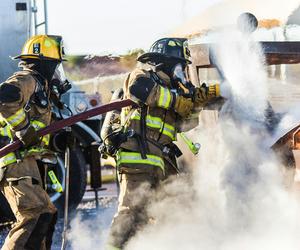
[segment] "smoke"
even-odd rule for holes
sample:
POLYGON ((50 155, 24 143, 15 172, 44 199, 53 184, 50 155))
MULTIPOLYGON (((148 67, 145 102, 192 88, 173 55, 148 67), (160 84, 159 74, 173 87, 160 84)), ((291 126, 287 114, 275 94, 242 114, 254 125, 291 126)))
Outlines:
POLYGON ((109 230, 109 227, 116 209, 112 205, 113 199, 108 198, 106 199, 100 199, 100 205, 101 209, 97 210, 94 202, 85 203, 80 205, 80 212, 76 214, 75 218, 73 218, 70 224, 70 230, 67 237, 70 249, 86 249, 93 250, 104 249, 104 247, 109 230))
POLYGON ((197 162, 193 164, 193 175, 184 175, 162 186, 147 208, 149 214, 154 219, 154 223, 150 223, 137 233, 135 237, 129 242, 126 249, 134 250, 139 249, 150 250, 186 249, 190 250, 197 249, 247 250, 272 249, 298 249, 300 241, 298 234, 300 227, 299 205, 296 199, 283 185, 283 168, 267 145, 269 135, 264 123, 265 117, 265 111, 268 106, 267 76, 264 69, 263 58, 259 45, 253 42, 250 36, 246 36, 234 31, 225 34, 221 34, 221 43, 216 46, 216 57, 226 80, 222 83, 221 92, 228 99, 221 111, 219 122, 214 126, 200 125, 196 130, 193 138, 200 140, 202 145, 197 162))
POLYGON ((271 142, 274 142, 279 138, 289 131, 293 128, 299 125, 300 121, 300 117, 299 102, 298 105, 294 105, 284 112, 283 112, 281 121, 280 122, 276 131, 276 133, 274 136, 274 140, 271 142))
MULTIPOLYGON (((193 167, 191 173, 183 175, 165 183, 161 186, 147 207, 148 214, 152 219, 150 223, 138 231, 134 237, 127 243, 126 250, 170 250, 179 249, 192 250, 196 249, 215 250, 264 250, 268 249, 277 250, 293 250, 299 249, 300 211, 298 200, 284 187, 283 168, 268 145, 270 136, 265 125, 265 111, 268 106, 268 78, 264 69, 264 62, 260 46, 253 42, 250 36, 246 36, 236 31, 228 31, 219 35, 220 44, 216 45, 215 52, 224 80, 221 85, 221 93, 227 100, 219 115, 220 119, 216 124, 200 124, 193 133, 193 140, 201 142, 202 146, 197 160, 189 159, 188 163, 193 167)), ((101 211, 96 218, 85 220, 78 217, 71 223, 71 231, 69 237, 72 243, 72 249, 103 249, 103 243, 107 232, 103 231, 112 217, 101 211)), ((279 127, 287 127, 295 114, 291 113, 285 117, 279 127)))

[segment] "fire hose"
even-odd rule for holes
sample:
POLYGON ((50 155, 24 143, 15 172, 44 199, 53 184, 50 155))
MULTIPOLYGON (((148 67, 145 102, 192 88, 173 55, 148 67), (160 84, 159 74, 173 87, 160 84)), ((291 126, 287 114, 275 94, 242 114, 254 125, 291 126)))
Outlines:
MULTIPOLYGON (((72 125, 76 123, 90 118, 99 115, 106 113, 113 110, 118 109, 129 106, 135 105, 136 104, 132 101, 128 99, 125 100, 117 101, 103 105, 93 109, 84 112, 59 121, 55 122, 44 128, 37 131, 38 135, 41 137, 55 132, 72 125)), ((17 139, 16 138, 13 142, 5 146, 0 149, 0 158, 11 152, 13 152, 19 149, 22 145, 21 141, 17 139)))
MULTIPOLYGON (((129 106, 134 106, 136 105, 133 101, 129 99, 124 99, 126 100, 115 101, 98 107, 81 113, 59 121, 55 122, 44 128, 37 131, 38 135, 41 137, 58 131, 66 127, 68 127, 76 123, 90 118, 96 116, 109 112, 113 110, 118 109, 129 106)), ((19 149, 22 145, 21 141, 17 139, 16 138, 13 142, 5 146, 0 149, 0 158, 11 152, 13 152, 19 149)), ((190 149, 190 146, 186 139, 184 139, 184 141, 189 147, 190 149)), ((186 138, 186 136, 180 135, 184 138, 186 138)))
MULTIPOLYGON (((115 101, 98 107, 81 113, 59 121, 55 122, 44 128, 37 131, 39 137, 41 137, 58 131, 62 129, 70 126, 76 123, 90 118, 96 116, 109 112, 116 109, 120 109, 129 106, 133 106, 137 105, 130 99, 124 99, 126 100, 115 101)), ((0 158, 11 152, 18 150, 22 145, 21 141, 16 138, 13 142, 5 146, 0 149, 0 158)), ((65 224, 63 235, 63 241, 62 249, 65 249, 66 245, 66 234, 67 226, 65 224)), ((69 147, 66 154, 66 167, 68 172, 69 162, 69 147)), ((66 204, 65 209, 65 222, 67 225, 68 214, 68 204, 66 204)), ((58 183, 55 176, 50 174, 50 177, 54 185, 58 183)), ((66 196, 66 203, 68 199, 66 196)))
MULTIPOLYGON (((39 137, 41 137, 53 133, 62 129, 70 126, 76 123, 90 118, 99 115, 106 113, 113 110, 133 105, 136 104, 132 101, 128 99, 125 100, 112 102, 76 115, 70 117, 53 123, 46 127, 37 131, 39 137)), ((66 179, 65 204, 64 215, 64 226, 62 238, 63 238, 62 247, 61 249, 65 249, 67 240, 66 236, 68 223, 68 191, 69 191, 68 187, 70 155, 70 147, 67 147, 65 158, 65 165, 67 174, 66 179)), ((21 141, 16 138, 13 142, 4 147, 0 148, 0 158, 11 152, 13 152, 20 148, 22 145, 21 141)), ((50 173, 50 177, 53 183, 54 184, 58 184, 55 176, 50 173)), ((5 226, 11 224, 11 222, 5 224, 5 226)), ((4 224, 0 225, 3 226, 4 224)))

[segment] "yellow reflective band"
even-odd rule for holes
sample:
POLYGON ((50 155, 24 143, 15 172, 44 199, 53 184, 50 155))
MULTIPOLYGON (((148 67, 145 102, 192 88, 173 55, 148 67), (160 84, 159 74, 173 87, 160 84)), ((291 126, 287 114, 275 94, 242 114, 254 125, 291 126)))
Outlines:
POLYGON ((46 127, 46 125, 44 123, 37 120, 32 120, 34 121, 31 121, 32 126, 36 129, 34 130, 38 130, 42 128, 46 127))
POLYGON ((16 155, 15 157, 15 153, 11 152, 12 153, 9 153, 3 157, 1 158, 0 159, 0 167, 3 167, 16 162, 17 160, 16 155))
MULTIPOLYGON (((0 158, 0 167, 3 167, 13 163, 17 162, 17 160, 16 156, 14 152, 11 152, 4 156, 5 157, 0 158)), ((48 150, 43 148, 35 147, 33 147, 28 150, 22 151, 20 153, 22 158, 29 155, 34 154, 43 154, 44 152, 48 152, 48 150)))
POLYGON ((147 159, 144 159, 142 158, 140 153, 134 152, 118 152, 117 155, 117 163, 118 167, 120 164, 144 164, 156 166, 161 168, 164 173, 164 162, 162 158, 157 156, 148 154, 146 155, 147 159))
POLYGON ((52 187, 54 188, 56 192, 61 192, 59 193, 63 192, 63 189, 61 184, 55 174, 53 170, 52 170, 48 172, 48 175, 52 183, 52 187))
MULTIPOLYGON (((161 132, 165 135, 169 137, 173 140, 175 140, 175 127, 169 124, 163 122, 161 118, 159 117, 154 117, 150 115, 147 115, 146 118, 146 125, 149 127, 159 129, 159 132, 161 132)), ((133 113, 132 117, 130 118, 133 120, 140 120, 140 115, 137 110, 137 112, 133 113)))
POLYGON ((5 127, 0 129, 0 135, 4 137, 9 137, 10 139, 14 139, 13 138, 10 127, 9 126, 5 126, 5 127))
POLYGON ((5 127, 6 125, 6 123, 4 119, 2 117, 0 120, 0 127, 5 127))
POLYGON ((111 245, 107 245, 105 248, 105 250, 120 250, 122 249, 111 245))
MULTIPOLYGON (((38 130, 43 128, 46 127, 46 123, 45 125, 44 123, 37 120, 32 120, 34 121, 31 121, 32 126, 36 129, 34 130, 38 130)), ((47 135, 42 137, 42 142, 47 146, 49 145, 50 139, 50 135, 47 135)))
POLYGON ((158 106, 163 108, 168 109, 170 107, 171 101, 171 94, 169 90, 161 86, 160 87, 160 95, 158 103, 158 106))
MULTIPOLYGON (((166 135, 172 139, 173 140, 177 139, 175 137, 175 128, 172 126, 166 123, 165 122, 164 127, 162 133, 166 135)), ((160 133, 162 129, 163 128, 161 128, 160 133)))
MULTIPOLYGON (((9 137, 10 139, 14 139, 13 138, 10 126, 5 126, 4 128, 0 128, 0 135, 3 136, 9 137)), ((31 121, 32 126, 36 129, 34 130, 38 130, 42 128, 46 127, 46 125, 40 121, 34 120, 35 121, 31 121)), ((50 140, 50 135, 47 135, 42 137, 42 141, 46 147, 47 145, 48 147, 50 140)))
POLYGON ((46 147, 47 145, 48 147, 50 140, 50 135, 47 135, 42 137, 42 141, 46 147))
POLYGON ((48 152, 48 150, 41 147, 32 147, 26 151, 28 152, 26 153, 32 154, 36 153, 41 154, 45 152, 48 152))
POLYGON ((20 110, 19 110, 13 115, 5 119, 5 120, 10 126, 15 127, 22 123, 26 118, 26 114, 22 107, 20 110))

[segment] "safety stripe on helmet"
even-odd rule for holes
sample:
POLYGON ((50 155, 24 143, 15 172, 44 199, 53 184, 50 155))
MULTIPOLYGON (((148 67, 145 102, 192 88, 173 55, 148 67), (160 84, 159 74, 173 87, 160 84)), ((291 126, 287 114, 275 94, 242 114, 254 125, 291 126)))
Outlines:
MULTIPOLYGON (((146 125, 149 127, 159 129, 159 132, 163 132, 161 133, 169 137, 173 140, 175 140, 175 127, 162 121, 163 120, 159 117, 154 117, 150 115, 147 115, 146 118, 146 125)), ((138 111, 135 111, 132 116, 131 119, 134 120, 140 120, 140 113, 139 115, 138 111)))
POLYGON ((117 155, 117 163, 118 167, 120 164, 141 164, 152 165, 161 168, 164 173, 164 162, 162 158, 155 155, 146 154, 147 159, 144 159, 142 158, 140 153, 136 152, 118 152, 117 155))
POLYGON ((158 106, 163 108, 168 109, 170 107, 171 101, 171 92, 167 89, 161 86, 160 87, 160 94, 158 102, 158 106))
POLYGON ((16 127, 20 124, 25 121, 26 117, 26 114, 22 107, 20 110, 19 110, 13 115, 5 119, 5 120, 10 126, 15 127, 16 127))

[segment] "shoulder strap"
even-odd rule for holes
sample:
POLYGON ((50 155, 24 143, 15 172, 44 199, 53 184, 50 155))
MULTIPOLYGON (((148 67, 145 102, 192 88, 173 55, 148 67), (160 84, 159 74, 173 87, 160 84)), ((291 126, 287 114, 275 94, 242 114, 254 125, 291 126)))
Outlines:
POLYGON ((148 71, 150 75, 150 77, 153 81, 162 86, 164 86, 162 79, 155 73, 157 72, 155 72, 151 69, 149 70, 148 71))
POLYGON ((25 104, 26 110, 30 110, 30 103, 34 103, 38 106, 42 108, 44 108, 48 107, 49 103, 49 93, 46 91, 45 86, 47 83, 46 79, 39 74, 38 72, 28 69, 24 69, 24 71, 26 71, 30 72, 31 76, 36 80, 36 85, 35 90, 28 102, 25 104))

